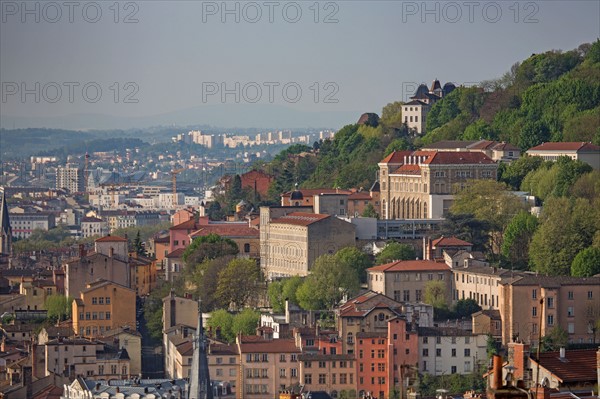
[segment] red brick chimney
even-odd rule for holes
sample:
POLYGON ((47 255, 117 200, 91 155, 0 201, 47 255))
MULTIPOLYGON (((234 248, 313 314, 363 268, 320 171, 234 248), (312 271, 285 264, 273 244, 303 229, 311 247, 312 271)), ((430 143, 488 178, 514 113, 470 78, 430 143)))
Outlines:
POLYGON ((515 381, 524 380, 525 375, 525 371, 527 367, 527 362, 529 355, 529 346, 523 343, 517 342, 513 342, 508 344, 509 362, 514 368, 513 376, 515 381))

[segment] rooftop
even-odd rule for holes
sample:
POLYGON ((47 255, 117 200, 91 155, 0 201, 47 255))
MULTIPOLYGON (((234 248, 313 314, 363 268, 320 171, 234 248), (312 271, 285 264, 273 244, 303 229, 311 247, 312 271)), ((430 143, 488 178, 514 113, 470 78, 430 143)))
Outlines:
POLYGON ((531 148, 526 152, 535 151, 565 151, 588 152, 596 152, 600 151, 600 146, 598 146, 588 142, 548 142, 531 148))
POLYGON ((270 222, 273 224, 289 224, 303 226, 307 226, 317 222, 321 221, 330 217, 330 215, 322 214, 309 213, 297 212, 293 212, 282 217, 274 219, 270 222))
POLYGON ((374 272, 395 272, 428 271, 449 271, 450 267, 446 263, 427 260, 407 260, 405 261, 397 261, 372 267, 366 270, 374 272))

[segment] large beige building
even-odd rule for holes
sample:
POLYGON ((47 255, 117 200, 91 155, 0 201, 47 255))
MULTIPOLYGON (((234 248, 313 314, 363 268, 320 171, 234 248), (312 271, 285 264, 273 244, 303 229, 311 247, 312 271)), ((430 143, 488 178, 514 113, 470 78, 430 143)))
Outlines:
POLYGON ((519 148, 509 143, 486 140, 471 141, 451 140, 435 142, 422 148, 423 151, 434 151, 457 152, 480 152, 484 153, 495 161, 500 161, 509 162, 518 159, 520 156, 521 152, 519 148))
POLYGON ((398 302, 423 302, 425 297, 425 292, 427 284, 432 281, 439 281, 443 282, 446 288, 446 295, 447 303, 451 303, 452 293, 452 272, 450 268, 446 263, 429 260, 409 260, 405 261, 398 261, 369 268, 368 271, 368 285, 369 289, 387 296, 398 302))
POLYGON ((559 326, 566 331, 570 343, 593 343, 596 339, 595 327, 600 319, 600 277, 581 278, 564 276, 556 277, 528 275, 516 277, 508 282, 501 283, 503 291, 499 298, 503 332, 502 337, 503 344, 510 342, 516 337, 523 342, 530 344, 537 343, 540 331, 542 336, 548 335, 552 329, 559 326))
POLYGON ((36 354, 42 354, 44 362, 44 373, 47 377, 51 373, 67 375, 72 377, 83 376, 88 379, 129 379, 131 375, 129 354, 126 349, 112 347, 98 341, 80 338, 65 339, 59 338, 48 342, 40 347, 41 351, 36 349, 36 354))
POLYGON ((237 399, 264 398, 270 398, 277 397, 279 391, 300 382, 297 358, 301 351, 296 345, 294 339, 276 339, 260 336, 243 336, 239 335, 236 342, 240 359, 240 365, 236 395, 237 399))
POLYGON ((482 179, 489 179, 496 180, 498 164, 482 152, 397 151, 389 155, 379 163, 379 176, 381 196, 381 219, 438 219, 444 217, 452 204, 456 192, 467 185, 469 180, 482 179))
POLYGON ((529 149, 526 153, 531 156, 541 156, 544 160, 555 161, 562 156, 566 156, 574 160, 579 160, 589 164, 596 170, 600 170, 600 146, 584 142, 548 142, 529 149))
POLYGON ((320 256, 326 254, 333 254, 343 248, 355 245, 355 226, 330 215, 301 212, 296 211, 303 208, 287 207, 261 207, 260 220, 261 268, 268 279, 298 275, 303 276, 308 275, 316 259, 320 256))

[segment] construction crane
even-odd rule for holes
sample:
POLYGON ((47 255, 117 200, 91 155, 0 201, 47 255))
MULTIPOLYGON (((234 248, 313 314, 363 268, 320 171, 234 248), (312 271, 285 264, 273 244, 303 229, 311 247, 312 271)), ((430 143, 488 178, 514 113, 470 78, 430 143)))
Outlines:
POLYGON ((89 160, 90 156, 88 152, 86 152, 85 155, 85 160, 84 179, 84 191, 87 197, 88 193, 88 189, 89 171, 88 167, 89 165, 89 160))
POLYGON ((181 169, 175 169, 171 171, 172 186, 173 194, 173 207, 175 208, 177 204, 177 192, 176 188, 177 180, 177 175, 186 169, 182 168, 179 168, 181 169))

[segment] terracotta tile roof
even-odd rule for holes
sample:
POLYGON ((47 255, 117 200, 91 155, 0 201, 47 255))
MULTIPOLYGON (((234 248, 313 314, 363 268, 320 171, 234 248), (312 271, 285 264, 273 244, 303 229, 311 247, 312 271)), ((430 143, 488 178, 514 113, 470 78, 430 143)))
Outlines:
POLYGON ((297 212, 293 212, 285 216, 272 220, 271 223, 284 224, 289 224, 303 226, 307 226, 320 221, 326 219, 331 215, 310 213, 297 212))
POLYGON ((403 174, 420 175, 421 173, 421 168, 419 165, 415 164, 404 164, 397 169, 392 173, 389 174, 403 174))
POLYGON ((502 142, 494 145, 492 147, 493 150, 502 151, 520 151, 520 148, 513 145, 509 143, 502 142))
MULTIPOLYGON (((587 349, 583 350, 565 350, 565 358, 560 359, 560 352, 550 352, 540 353, 539 362, 541 366, 559 378, 563 384, 574 382, 591 382, 595 383, 597 379, 596 358, 596 353, 597 349, 587 349)), ((531 356, 533 361, 536 362, 537 357, 535 354, 531 356)))
POLYGON ((242 353, 299 353, 300 349, 295 345, 295 341, 292 339, 278 339, 266 340, 258 336, 242 336, 240 347, 242 353))
MULTIPOLYGON (((387 308, 395 312, 396 306, 391 306, 380 300, 385 298, 390 299, 379 293, 372 291, 368 291, 349 300, 337 309, 341 317, 363 317, 375 309, 387 308), (374 304, 368 304, 372 302, 374 304)), ((402 304, 397 303, 399 307, 402 304)))
POLYGON ((174 226, 170 227, 169 230, 197 230, 199 226, 198 225, 194 219, 193 218, 174 226))
POLYGON ((112 236, 108 235, 108 236, 103 237, 96 240, 94 241, 97 242, 127 242, 127 239, 117 236, 112 236))
POLYGON ((156 237, 153 239, 155 243, 168 243, 170 242, 170 238, 167 234, 167 236, 160 237, 156 237))
POLYGON ((182 257, 184 252, 185 252, 185 248, 179 248, 175 250, 166 255, 166 258, 175 259, 181 258, 182 257))
POLYGON ((526 152, 533 151, 565 151, 588 152, 595 152, 600 151, 600 146, 595 145, 587 142, 548 142, 531 148, 526 152))
POLYGON ((258 238, 260 234, 257 228, 249 227, 247 222, 242 223, 230 224, 210 224, 202 227, 198 230, 190 234, 190 237, 195 238, 195 237, 206 236, 213 233, 217 234, 224 237, 254 237, 258 238))
POLYGON ((495 164, 496 162, 482 152, 437 152, 432 156, 424 161, 425 164, 440 164, 444 165, 449 164, 495 164))
POLYGON ((496 142, 495 141, 487 140, 479 140, 472 144, 467 146, 467 148, 474 149, 481 149, 483 150, 488 149, 493 146, 496 142))
POLYGON ((526 275, 521 275, 511 280, 507 281, 508 284, 519 286, 539 286, 549 288, 554 287, 558 287, 566 285, 600 285, 600 277, 584 277, 562 276, 538 276, 531 274, 524 274, 526 275))
POLYGON ((372 267, 366 270, 376 272, 391 272, 414 271, 446 271, 451 269, 447 264, 443 262, 439 262, 428 260, 408 260, 406 261, 398 261, 372 267))
POLYGON ((435 247, 443 247, 448 246, 452 247, 459 246, 470 246, 474 245, 470 243, 457 238, 453 236, 451 237, 446 237, 442 236, 442 237, 432 241, 432 246, 435 247))
POLYGON ((209 347, 209 355, 238 355, 237 345, 220 344, 212 343, 209 347))
POLYGON ((394 151, 382 160, 380 163, 389 164, 387 163, 402 164, 404 161, 404 157, 412 154, 412 151, 394 151))
POLYGON ((193 343, 191 339, 188 339, 184 341, 177 344, 176 347, 177 351, 183 356, 192 356, 193 354, 193 343))

